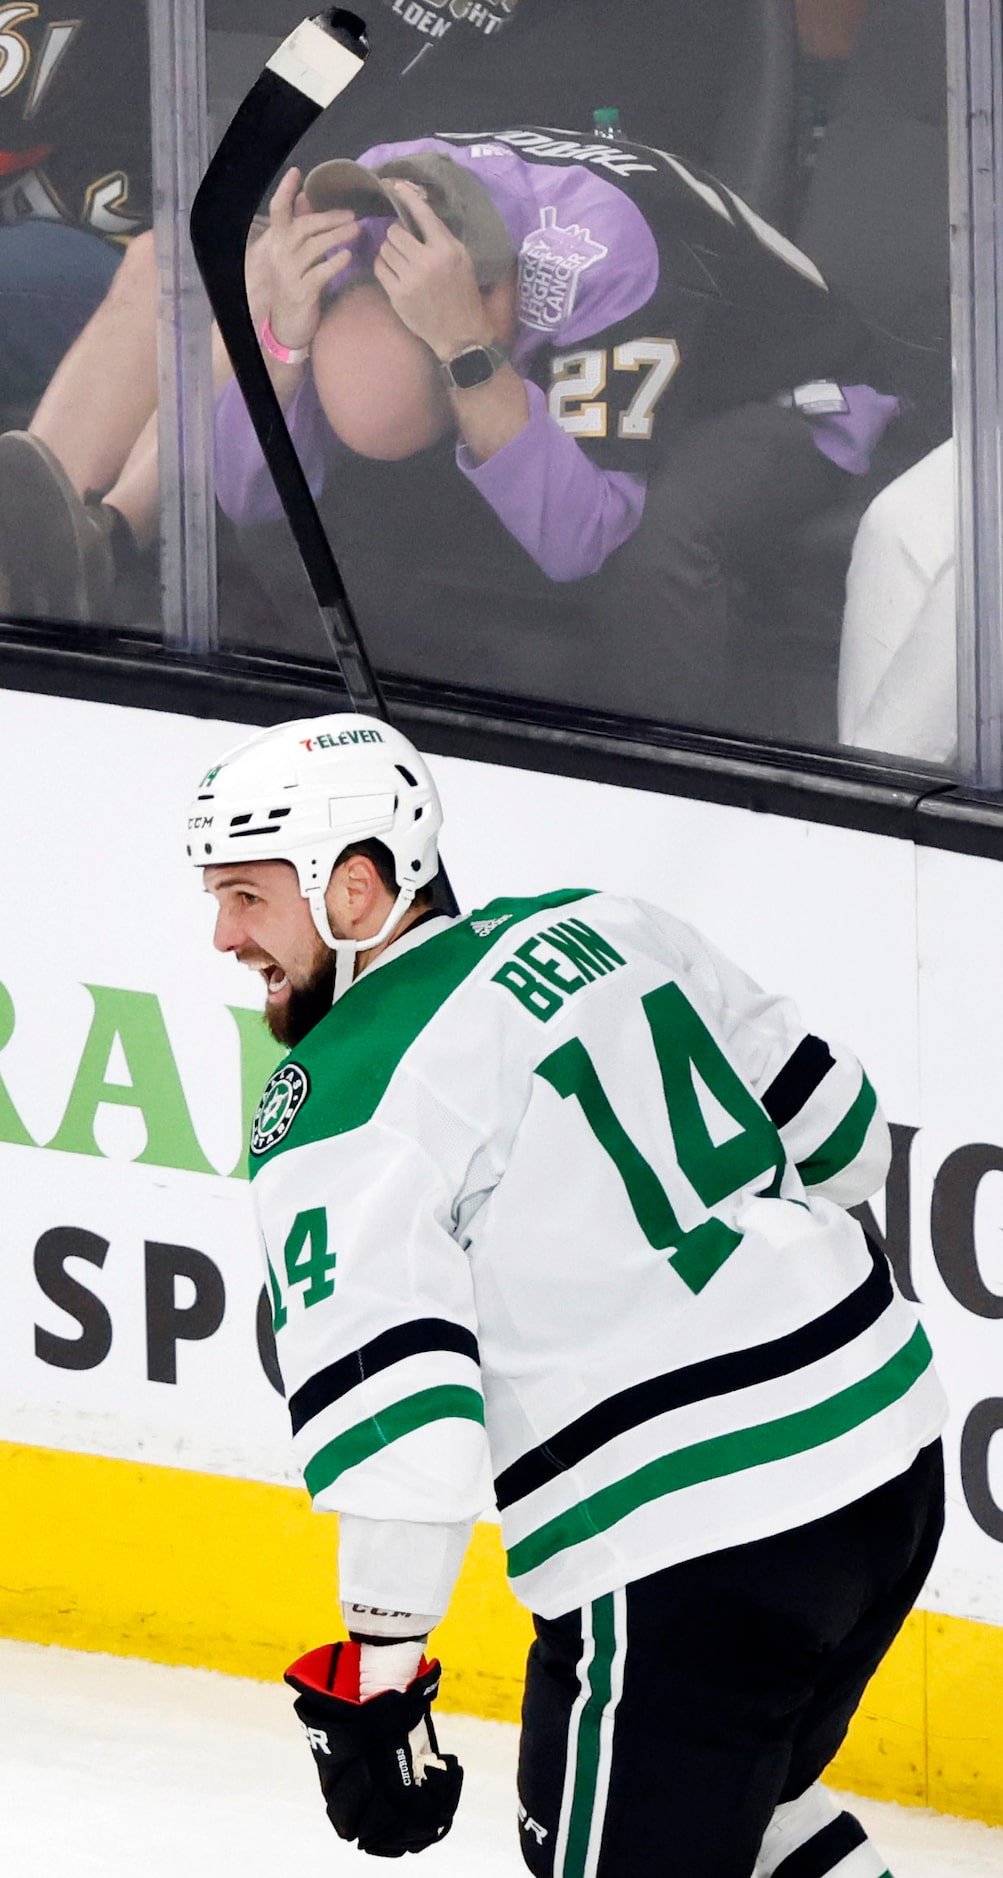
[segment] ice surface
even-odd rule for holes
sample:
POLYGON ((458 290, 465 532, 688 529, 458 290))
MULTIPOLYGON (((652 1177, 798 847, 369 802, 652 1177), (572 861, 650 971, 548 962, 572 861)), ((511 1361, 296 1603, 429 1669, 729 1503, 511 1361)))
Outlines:
MULTIPOLYGON (((312 1766, 283 1688, 197 1671, 0 1641, 0 1871, 4 1878, 228 1878, 276 1878, 276 1874, 363 1875, 379 1868, 336 1839, 324 1819, 312 1766)), ((439 1731, 445 1746, 459 1753, 468 1773, 460 1815, 445 1844, 424 1854, 418 1872, 429 1878, 524 1878, 514 1828, 515 1728, 445 1715, 439 1731)), ((895 1878, 998 1878, 1003 1866, 1003 1831, 920 1811, 854 1800, 852 1804, 885 1854, 895 1878)))

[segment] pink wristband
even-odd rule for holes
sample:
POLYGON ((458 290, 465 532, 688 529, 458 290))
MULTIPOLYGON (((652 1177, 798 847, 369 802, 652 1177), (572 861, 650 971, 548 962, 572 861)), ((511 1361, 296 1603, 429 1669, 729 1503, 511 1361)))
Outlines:
POLYGON ((310 347, 290 348, 284 346, 276 339, 270 323, 270 318, 266 316, 260 331, 260 342, 263 348, 270 356, 283 363, 297 365, 305 363, 310 358, 310 347))

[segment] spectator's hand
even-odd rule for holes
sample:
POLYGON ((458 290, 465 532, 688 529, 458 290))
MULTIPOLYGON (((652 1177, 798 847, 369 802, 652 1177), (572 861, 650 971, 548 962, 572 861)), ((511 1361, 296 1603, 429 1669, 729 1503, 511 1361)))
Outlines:
POLYGON ((400 223, 392 224, 374 264, 374 274, 403 323, 444 361, 452 358, 464 345, 491 343, 495 337, 468 252, 431 209, 418 186, 400 178, 391 185, 407 196, 407 205, 425 240, 419 240, 400 223))
POLYGON ((307 198, 300 188, 301 172, 292 167, 278 186, 271 201, 267 242, 273 284, 269 316, 273 332, 282 345, 295 349, 311 345, 319 326, 325 289, 351 264, 350 244, 359 237, 359 224, 353 210, 341 208, 320 212, 311 210, 307 198))

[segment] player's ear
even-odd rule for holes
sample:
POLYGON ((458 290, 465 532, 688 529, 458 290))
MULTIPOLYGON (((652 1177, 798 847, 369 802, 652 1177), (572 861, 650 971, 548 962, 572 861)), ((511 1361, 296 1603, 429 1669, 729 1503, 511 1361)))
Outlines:
POLYGON ((336 867, 332 876, 332 883, 337 883, 347 900, 350 912, 358 916, 365 916, 385 891, 379 873, 372 860, 364 854, 353 854, 336 867))

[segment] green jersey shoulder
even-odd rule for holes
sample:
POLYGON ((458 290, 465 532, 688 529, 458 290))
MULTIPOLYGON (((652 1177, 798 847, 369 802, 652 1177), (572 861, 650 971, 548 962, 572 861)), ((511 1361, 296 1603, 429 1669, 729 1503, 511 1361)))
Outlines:
POLYGON ((581 988, 624 962, 619 952, 571 909, 593 897, 593 889, 571 889, 529 898, 499 898, 395 957, 392 951, 372 974, 365 973, 269 1078, 252 1124, 249 1161, 252 1180, 276 1154, 361 1127, 372 1117, 403 1057, 452 996, 487 962, 496 967, 485 976, 545 1023, 581 988))

